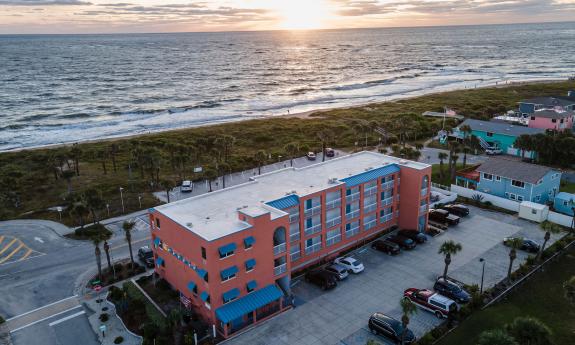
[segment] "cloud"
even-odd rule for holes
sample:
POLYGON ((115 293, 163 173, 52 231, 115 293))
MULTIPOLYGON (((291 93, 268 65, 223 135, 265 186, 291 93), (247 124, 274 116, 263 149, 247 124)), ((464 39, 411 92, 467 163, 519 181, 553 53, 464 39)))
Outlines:
POLYGON ((87 5, 91 5, 92 3, 84 1, 76 0, 0 0, 0 6, 68 6, 87 5))

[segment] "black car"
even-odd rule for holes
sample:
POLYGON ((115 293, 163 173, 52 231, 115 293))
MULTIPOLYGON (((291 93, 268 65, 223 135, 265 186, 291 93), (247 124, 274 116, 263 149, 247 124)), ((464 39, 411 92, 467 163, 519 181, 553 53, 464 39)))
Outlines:
POLYGON ((469 209, 468 207, 461 204, 452 204, 448 205, 445 205, 441 207, 442 209, 446 210, 450 213, 460 217, 464 217, 469 215, 469 209))
POLYGON ((416 242, 411 239, 410 238, 399 235, 395 235, 388 238, 386 239, 398 245, 403 249, 405 249, 410 250, 415 248, 416 246, 416 242))
MULTIPOLYGON (((371 332, 378 335, 382 335, 393 341, 397 343, 401 341, 403 331, 403 327, 401 322, 393 318, 382 313, 374 313, 370 318, 368 322, 368 326, 371 332)), ((415 342, 416 338, 412 331, 408 329, 406 329, 404 340, 404 344, 411 344, 415 342)))
POLYGON ((468 292, 464 290, 461 286, 451 280, 441 277, 437 279, 434 285, 434 290, 440 294, 462 304, 468 303, 470 300, 470 296, 468 292))
POLYGON ((411 239, 414 241, 419 244, 425 243, 427 241, 427 237, 426 235, 415 230, 400 230, 397 234, 411 239))
POLYGON ((326 148, 325 153, 326 157, 334 157, 335 155, 335 150, 331 148, 326 148))
POLYGON ((307 272, 305 276, 305 281, 318 286, 322 289, 326 290, 334 288, 337 286, 337 280, 336 275, 332 273, 323 269, 319 269, 321 270, 316 270, 307 272))
MULTIPOLYGON (((520 248, 520 249, 530 253, 538 253, 540 249, 540 244, 530 239, 523 239, 523 243, 520 248)), ((504 245, 508 246, 510 241, 514 239, 513 237, 507 237, 503 240, 504 245)))
POLYGON ((143 246, 145 247, 141 247, 138 251, 138 256, 141 261, 149 268, 153 268, 154 266, 154 262, 153 251, 147 246, 143 246))
POLYGON ((390 255, 396 255, 400 253, 400 249, 399 245, 388 240, 377 240, 372 243, 372 248, 390 255))

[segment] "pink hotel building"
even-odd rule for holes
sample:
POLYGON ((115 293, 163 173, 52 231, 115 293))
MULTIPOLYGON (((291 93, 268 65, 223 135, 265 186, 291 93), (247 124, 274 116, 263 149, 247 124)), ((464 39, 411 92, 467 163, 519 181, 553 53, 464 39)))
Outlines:
POLYGON ((191 302, 191 308, 207 322, 216 326, 218 333, 225 338, 290 308, 290 279, 292 274, 318 262, 328 260, 360 243, 397 227, 422 231, 426 228, 430 185, 431 165, 405 160, 372 152, 361 152, 301 168, 288 168, 251 178, 249 182, 214 192, 163 205, 150 210, 152 241, 156 265, 155 271, 191 302))

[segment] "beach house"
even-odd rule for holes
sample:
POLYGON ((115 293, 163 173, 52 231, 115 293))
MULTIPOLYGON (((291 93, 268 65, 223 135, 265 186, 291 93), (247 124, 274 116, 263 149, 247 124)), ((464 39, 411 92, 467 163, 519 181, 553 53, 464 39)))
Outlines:
POLYGON ((401 159, 373 152, 361 152, 301 168, 288 168, 251 178, 249 182, 217 191, 156 207, 149 212, 156 273, 168 282, 204 321, 214 326, 222 337, 227 338, 291 308, 291 274, 307 267, 336 257, 343 251, 397 227, 422 231, 427 227, 430 188, 431 166, 427 164, 401 159))
POLYGON ((456 185, 475 190, 518 202, 527 201, 544 204, 549 201, 553 201, 559 190, 561 177, 561 172, 545 166, 527 163, 523 162, 516 158, 500 156, 501 157, 492 157, 482 164, 457 171, 456 180, 456 185))
POLYGON ((568 215, 573 216, 575 208, 575 194, 568 193, 564 192, 560 192, 555 197, 553 206, 555 211, 568 215))
POLYGON ((556 109, 544 109, 542 110, 538 110, 530 114, 530 117, 528 126, 531 128, 538 128, 548 130, 562 131, 567 130, 572 130, 574 122, 575 117, 575 113, 573 111, 569 111, 556 109))
POLYGON ((575 111, 575 91, 569 91, 567 96, 537 97, 530 99, 523 100, 519 102, 518 111, 524 115, 530 115, 538 110, 547 109, 559 109, 565 111, 575 111))

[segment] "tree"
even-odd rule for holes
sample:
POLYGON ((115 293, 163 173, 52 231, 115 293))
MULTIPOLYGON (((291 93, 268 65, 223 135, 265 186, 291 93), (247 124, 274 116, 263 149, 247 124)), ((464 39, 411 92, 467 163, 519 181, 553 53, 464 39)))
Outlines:
POLYGON ((413 304, 409 298, 403 298, 400 300, 400 304, 402 311, 402 316, 401 320, 402 324, 401 343, 401 345, 405 345, 405 337, 407 333, 408 326, 410 319, 409 319, 411 315, 415 314, 417 311, 417 307, 413 304))
POLYGON ((440 175, 440 180, 443 181, 444 177, 444 160, 448 158, 448 155, 444 152, 439 152, 438 154, 438 158, 440 161, 440 167, 439 171, 440 175))
POLYGON ((106 257, 108 266, 108 273, 112 272, 113 271, 111 262, 110 253, 110 247, 106 239, 103 246, 105 253, 106 257))
POLYGON ((169 204, 170 202, 170 191, 177 186, 176 185, 172 180, 165 179, 165 180, 160 181, 160 187, 164 189, 166 191, 167 201, 169 204))
POLYGON ((70 154, 72 155, 74 162, 75 172, 77 176, 80 176, 79 163, 79 158, 82 152, 78 144, 73 144, 72 149, 71 147, 70 154))
POLYGON ((85 205, 88 209, 92 215, 93 221, 95 223, 99 223, 98 211, 105 207, 105 203, 101 195, 100 191, 96 190, 97 189, 90 188, 83 193, 83 198, 85 201, 85 205))
POLYGON ((204 178, 208 181, 209 187, 209 191, 207 192, 212 192, 212 181, 218 177, 218 175, 217 171, 211 168, 209 168, 204 171, 204 178))
POLYGON ((80 226, 83 230, 85 223, 85 217, 89 215, 89 210, 84 201, 80 200, 73 203, 71 209, 70 208, 70 213, 78 218, 80 226))
POLYGON ((290 166, 293 167, 293 160, 298 154, 300 150, 298 143, 292 142, 284 146, 284 149, 288 156, 290 160, 290 166))
POLYGON ((523 245, 524 239, 522 238, 511 238, 506 244, 510 247, 509 258, 510 259, 507 276, 508 280, 511 280, 511 276, 513 263, 516 258, 516 251, 523 245))
POLYGON ((113 167, 114 173, 115 171, 116 173, 117 169, 116 157, 119 152, 119 148, 118 144, 114 143, 113 142, 110 146, 110 150, 109 153, 112 160, 113 167))
POLYGON ((322 151, 322 162, 326 161, 325 160, 325 155, 326 149, 328 144, 333 140, 334 134, 330 129, 323 129, 317 133, 317 136, 321 143, 322 151))
POLYGON ((575 276, 573 276, 563 284, 564 291, 565 295, 565 298, 573 305, 575 305, 575 276))
POLYGON ((512 336, 511 336, 504 331, 499 329, 495 330, 485 331, 481 333, 478 340, 477 345, 519 345, 512 336))
POLYGON ((254 156, 254 158, 257 164, 258 168, 258 175, 261 175, 261 168, 267 159, 267 155, 268 156, 266 152, 262 150, 258 150, 254 156))
POLYGON ((224 135, 215 139, 215 144, 219 149, 220 154, 223 159, 224 162, 227 162, 230 158, 233 146, 236 140, 236 138, 230 135, 224 135))
POLYGON ((103 149, 95 152, 95 158, 99 159, 101 164, 104 175, 107 175, 107 167, 106 162, 108 155, 108 151, 107 151, 104 149, 103 149))
POLYGON ((97 237, 93 239, 93 243, 95 247, 95 254, 98 271, 98 276, 100 281, 102 280, 102 276, 101 257, 101 251, 99 247, 101 240, 99 237, 97 237))
POLYGON ((455 181, 456 177, 456 172, 457 162, 459 158, 460 157, 456 154, 452 154, 453 164, 451 165, 450 180, 453 183, 455 181))
POLYGON ((556 224, 553 223, 546 220, 546 221, 540 223, 540 229, 545 232, 544 240, 543 244, 540 249, 537 257, 539 261, 540 260, 542 259, 543 253, 547 243, 550 239, 551 238, 551 234, 557 234, 561 232, 561 227, 560 227, 556 224))
POLYGON ((463 160, 463 165, 465 168, 467 160, 468 144, 468 137, 471 135, 472 131, 471 127, 468 125, 464 125, 462 126, 461 126, 460 130, 463 134, 463 151, 464 155, 463 160))
POLYGON ((231 171, 231 167, 228 163, 224 162, 223 162, 218 165, 219 175, 223 176, 222 177, 222 188, 226 188, 225 179, 226 173, 231 171))
POLYGON ((449 240, 450 241, 445 241, 440 247, 438 254, 441 254, 445 256, 444 263, 445 261, 445 266, 443 276, 444 279, 448 278, 447 277, 448 268, 451 262, 451 256, 456 254, 462 250, 462 245, 453 241, 449 240))
POLYGON ((71 194, 73 190, 72 187, 72 179, 76 174, 74 171, 70 170, 63 170, 61 174, 62 178, 63 178, 66 180, 67 184, 67 190, 68 194, 71 194))
POLYGON ((552 332, 546 325, 536 318, 528 317, 516 317, 512 323, 505 326, 507 333, 513 337, 519 344, 526 345, 552 345, 551 336, 552 332))
POLYGON ((129 251, 132 269, 133 269, 135 264, 134 261, 132 247, 132 241, 131 233, 135 225, 135 222, 131 221, 124 221, 122 227, 125 233, 125 237, 128 244, 129 251))

